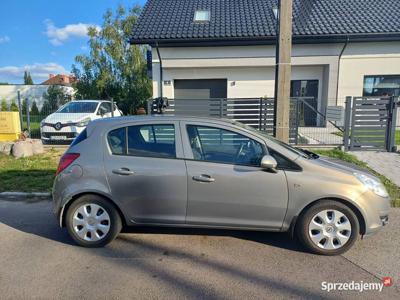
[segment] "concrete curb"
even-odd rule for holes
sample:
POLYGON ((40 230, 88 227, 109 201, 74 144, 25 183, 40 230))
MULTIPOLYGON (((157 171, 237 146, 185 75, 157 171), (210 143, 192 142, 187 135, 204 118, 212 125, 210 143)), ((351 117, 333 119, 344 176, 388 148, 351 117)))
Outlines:
POLYGON ((51 193, 45 192, 5 192, 1 192, 0 194, 0 198, 9 198, 7 199, 14 198, 49 198, 51 197, 51 193))

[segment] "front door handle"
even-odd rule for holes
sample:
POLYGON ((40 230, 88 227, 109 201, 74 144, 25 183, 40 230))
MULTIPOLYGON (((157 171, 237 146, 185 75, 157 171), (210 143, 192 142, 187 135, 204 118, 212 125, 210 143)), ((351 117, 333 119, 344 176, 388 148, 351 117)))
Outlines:
POLYGON ((114 169, 113 168, 112 173, 119 175, 124 175, 126 176, 135 174, 134 173, 134 171, 132 171, 127 168, 122 168, 118 169, 114 169))
POLYGON ((208 175, 204 174, 197 176, 193 176, 192 179, 196 181, 202 182, 209 183, 215 182, 215 179, 208 175))

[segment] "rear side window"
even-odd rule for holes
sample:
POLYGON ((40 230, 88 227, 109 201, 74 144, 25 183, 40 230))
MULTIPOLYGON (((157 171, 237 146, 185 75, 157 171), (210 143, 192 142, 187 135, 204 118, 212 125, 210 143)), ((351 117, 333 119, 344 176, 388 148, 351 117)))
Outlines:
POLYGON ((71 147, 76 145, 81 142, 87 138, 87 132, 86 127, 73 141, 70 146, 71 147))
POLYGON ((119 128, 111 131, 108 133, 108 137, 107 137, 110 148, 113 154, 120 155, 126 154, 126 129, 124 126, 123 128, 119 128))
POLYGON ((175 129, 173 124, 158 124, 156 125, 145 125, 131 126, 127 128, 128 148, 128 155, 147 157, 174 158, 176 157, 175 137, 175 129))

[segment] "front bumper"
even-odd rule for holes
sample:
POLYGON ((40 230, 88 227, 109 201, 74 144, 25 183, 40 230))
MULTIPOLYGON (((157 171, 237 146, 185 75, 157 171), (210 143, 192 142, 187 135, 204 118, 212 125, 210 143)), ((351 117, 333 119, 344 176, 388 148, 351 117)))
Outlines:
POLYGON ((50 142, 71 142, 82 132, 85 127, 70 126, 66 126, 58 130, 50 126, 45 126, 41 127, 41 138, 43 141, 50 142))
POLYGON ((385 198, 378 196, 371 191, 367 191, 358 198, 356 202, 361 208, 365 223, 365 229, 364 235, 367 236, 371 235, 379 231, 383 227, 388 224, 389 220, 390 206, 390 198, 385 198))

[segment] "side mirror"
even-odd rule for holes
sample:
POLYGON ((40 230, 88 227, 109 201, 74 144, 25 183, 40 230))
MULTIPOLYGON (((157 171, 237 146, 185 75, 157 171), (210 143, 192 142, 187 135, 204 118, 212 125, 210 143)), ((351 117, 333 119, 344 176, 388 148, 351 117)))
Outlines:
POLYGON ((262 157, 260 166, 261 166, 262 169, 276 171, 277 163, 277 162, 274 157, 273 157, 269 155, 266 155, 262 157))

